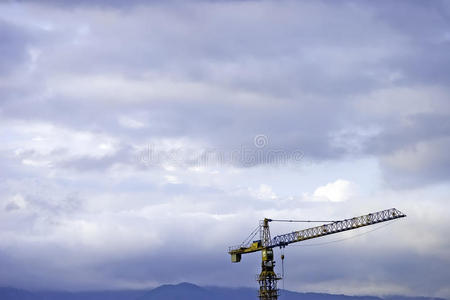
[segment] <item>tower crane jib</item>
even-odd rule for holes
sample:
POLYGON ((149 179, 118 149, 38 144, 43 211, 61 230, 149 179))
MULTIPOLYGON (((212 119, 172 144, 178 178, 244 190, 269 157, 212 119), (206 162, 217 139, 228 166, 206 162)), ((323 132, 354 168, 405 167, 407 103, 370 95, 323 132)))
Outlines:
POLYGON ((282 278, 274 272, 275 262, 273 255, 273 248, 278 247, 283 248, 290 244, 341 232, 392 220, 399 218, 406 217, 402 212, 394 208, 389 209, 347 219, 336 221, 318 226, 296 231, 290 233, 279 235, 271 238, 269 227, 269 222, 276 221, 266 218, 260 222, 260 240, 234 247, 230 247, 228 252, 231 256, 231 260, 235 263, 240 262, 242 254, 261 251, 262 255, 261 270, 257 280, 260 286, 259 293, 259 298, 266 300, 274 300, 278 298, 277 281, 282 278))

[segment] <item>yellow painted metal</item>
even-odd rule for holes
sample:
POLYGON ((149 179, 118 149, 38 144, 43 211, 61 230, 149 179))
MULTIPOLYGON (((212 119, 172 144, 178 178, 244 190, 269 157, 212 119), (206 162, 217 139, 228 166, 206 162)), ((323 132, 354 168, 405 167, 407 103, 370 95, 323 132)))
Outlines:
MULTIPOLYGON (((289 244, 328 235, 350 230, 399 218, 406 217, 406 215, 394 208, 392 208, 387 210, 376 212, 361 216, 334 222, 293 232, 287 234, 274 237, 271 241, 270 237, 270 233, 265 235, 264 240, 255 241, 248 246, 243 246, 230 248, 229 253, 232 257, 232 262, 239 262, 241 257, 237 255, 261 251, 266 248, 283 247, 289 244)), ((272 220, 265 217, 260 226, 268 231, 268 223, 272 220)))
MULTIPOLYGON (((371 225, 399 218, 406 217, 406 215, 394 208, 386 210, 326 224, 277 236, 272 239, 270 235, 269 223, 273 220, 266 218, 260 222, 260 230, 261 240, 254 241, 248 246, 243 245, 230 248, 228 252, 231 256, 231 261, 235 263, 240 262, 242 254, 250 253, 260 251, 262 252, 261 272, 258 277, 258 281, 260 286, 259 293, 260 300, 274 300, 278 299, 279 294, 276 282, 282 278, 274 272, 275 263, 273 255, 273 248, 278 247, 283 248, 290 244, 327 235, 355 229, 365 226, 371 225)), ((283 262, 284 255, 280 256, 283 262)))
POLYGON ((250 247, 243 247, 236 249, 232 250, 229 252, 232 257, 232 261, 233 259, 233 255, 237 256, 238 254, 239 256, 239 260, 235 262, 239 262, 240 260, 240 255, 243 254, 255 252, 263 250, 263 248, 261 244, 261 241, 256 241, 252 243, 250 247))

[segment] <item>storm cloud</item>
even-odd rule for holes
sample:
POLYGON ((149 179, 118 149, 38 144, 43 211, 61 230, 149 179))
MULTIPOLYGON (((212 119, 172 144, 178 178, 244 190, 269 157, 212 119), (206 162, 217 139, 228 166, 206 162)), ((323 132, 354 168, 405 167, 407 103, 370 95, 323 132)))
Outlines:
POLYGON ((288 253, 302 264, 291 264, 285 287, 305 291, 334 291, 353 294, 402 294, 450 297, 448 275, 448 215, 450 123, 449 81, 450 63, 450 7, 446 1, 315 1, 165 1, 12 1, 0 4, 0 242, 1 284, 30 288, 74 289, 147 287, 181 281, 215 285, 252 285, 258 256, 246 257, 240 265, 229 265, 226 248, 243 240, 262 217, 299 218, 344 218, 394 206, 408 214, 408 219, 371 234, 345 243, 314 248, 293 247, 288 253), (434 275, 424 278, 420 272, 434 275))

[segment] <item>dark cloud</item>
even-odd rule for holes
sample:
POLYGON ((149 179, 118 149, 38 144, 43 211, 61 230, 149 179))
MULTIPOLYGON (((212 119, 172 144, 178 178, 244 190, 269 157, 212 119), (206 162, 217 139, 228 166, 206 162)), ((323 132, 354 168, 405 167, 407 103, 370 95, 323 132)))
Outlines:
MULTIPOLYGON (((361 249, 346 247, 340 245, 329 245, 321 247, 295 247, 286 252, 285 266, 287 274, 286 286, 292 286, 299 282, 303 289, 313 286, 322 281, 330 290, 339 289, 339 285, 353 285, 350 278, 356 273, 363 283, 360 287, 362 288, 373 285, 374 278, 383 278, 382 282, 396 282, 400 285, 411 284, 415 295, 431 294, 446 285, 444 278, 449 276, 445 261, 438 257, 428 257, 424 259, 422 255, 408 251, 370 251, 366 254, 360 254, 361 249), (425 283, 414 275, 423 272, 430 274, 430 282, 425 283), (294 268, 290 265, 307 260, 311 260, 316 264, 303 264, 303 268, 294 268)), ((368 240, 369 244, 379 242, 368 240)))
POLYGON ((27 47, 29 43, 30 37, 27 32, 20 28, 11 24, 0 19, 0 76, 5 76, 19 67, 28 59, 27 47))
MULTIPOLYGON (((345 215, 357 208, 396 203, 411 209, 415 225, 377 238, 386 241, 386 250, 374 240, 356 243, 352 247, 305 251, 292 255, 299 265, 291 265, 292 278, 299 278, 306 289, 315 290, 328 286, 342 288, 341 282, 361 279, 349 290, 360 291, 357 286, 365 282, 391 290, 400 286, 400 293, 448 295, 448 256, 433 252, 449 248, 432 240, 441 240, 449 225, 444 222, 426 234, 417 231, 401 250, 394 249, 401 237, 408 236, 412 228, 433 227, 424 221, 440 219, 448 209, 435 194, 425 203, 406 192, 411 188, 426 191, 437 183, 449 183, 448 62, 448 4, 438 1, 351 1, 335 2, 208 1, 176 2, 134 1, 49 1, 15 1, 1 5, 18 9, 0 24, 1 125, 0 175, 0 264, 13 271, 0 270, 0 283, 22 287, 60 287, 78 289, 147 286, 164 282, 191 281, 202 284, 228 283, 232 285, 252 284, 259 256, 246 257, 241 265, 231 265, 225 248, 253 227, 253 220, 281 211, 287 214, 312 208, 325 214, 345 215), (362 157, 378 161, 382 176, 399 200, 380 195, 370 203, 319 203, 308 199, 320 182, 309 192, 297 177, 305 160, 317 165, 345 161, 350 165, 362 157), (279 196, 265 183, 280 182, 300 192, 294 195, 279 196), (272 168, 293 164, 300 169, 281 179, 272 168), (144 156, 149 147, 154 150, 155 160, 144 156), (266 139, 263 146, 254 143, 259 134, 266 139), (247 149, 253 157, 244 157, 247 149), (417 237, 431 239, 421 242, 417 237)), ((346 178, 346 167, 337 176, 346 178)))
POLYGON ((116 151, 112 154, 108 154, 100 157, 90 156, 72 157, 68 159, 58 162, 59 167, 64 168, 72 168, 76 169, 80 171, 88 171, 92 170, 99 171, 105 171, 117 164, 127 164, 132 165, 138 163, 138 155, 133 152, 131 148, 126 146, 122 146, 116 151))
MULTIPOLYGON (((130 8, 127 12, 108 12, 112 22, 104 23, 89 15, 79 13, 79 23, 71 23, 64 28, 55 26, 44 34, 36 31, 34 39, 42 41, 37 45, 41 52, 37 70, 27 81, 37 82, 18 99, 17 92, 5 93, 4 99, 12 99, 1 110, 4 117, 54 121, 71 128, 99 131, 114 135, 133 143, 157 136, 186 137, 202 140, 211 147, 231 152, 242 145, 250 147, 254 136, 264 134, 270 137, 272 147, 290 152, 301 151, 312 160, 336 159, 348 155, 374 155, 392 153, 409 144, 425 141, 433 129, 413 115, 405 116, 414 123, 413 128, 406 128, 395 115, 358 117, 359 111, 354 109, 354 98, 363 99, 370 93, 394 87, 414 88, 427 85, 438 86, 447 82, 448 8, 444 2, 423 3, 381 2, 376 5, 369 2, 354 3, 348 0, 341 5, 310 5, 305 3, 278 5, 271 2, 196 2, 174 5, 147 2, 139 9, 130 8), (356 133, 346 137, 361 145, 362 153, 334 143, 332 137, 341 131, 350 132, 355 125, 362 128, 381 127, 381 133, 369 141, 356 133), (121 115, 137 115, 146 127, 137 130, 120 126, 117 121, 121 115), (253 10, 255 14, 229 13, 237 5, 244 11, 253 10), (157 89, 156 93, 145 92, 146 88, 157 89), (125 42, 117 36, 127 36, 125 42), (321 16, 312 18, 315 12, 321 16), (294 17, 294 12, 303 18, 294 17)), ((435 110, 428 113, 429 118, 445 118, 445 112, 435 110)), ((90 7, 88 2, 64 4, 90 7)), ((94 14, 101 18, 105 11, 95 10, 94 14)), ((420 97, 434 98, 426 93, 420 97)), ((404 101, 401 105, 414 105, 404 101)), ((111 1, 110 6, 120 5, 111 1)))
MULTIPOLYGON (((71 8, 84 7, 92 7, 115 8, 113 7, 121 8, 125 8, 136 5, 140 4, 144 4, 150 2, 147 0, 132 0, 128 1, 112 0, 94 0, 96 1, 82 0, 77 1, 63 0, 60 1, 56 0, 42 0, 41 4, 52 6, 60 7, 64 8, 65 7, 71 8)), ((10 0, 11 3, 32 3, 33 5, 33 0, 10 0)), ((159 1, 151 1, 156 3, 159 1)))

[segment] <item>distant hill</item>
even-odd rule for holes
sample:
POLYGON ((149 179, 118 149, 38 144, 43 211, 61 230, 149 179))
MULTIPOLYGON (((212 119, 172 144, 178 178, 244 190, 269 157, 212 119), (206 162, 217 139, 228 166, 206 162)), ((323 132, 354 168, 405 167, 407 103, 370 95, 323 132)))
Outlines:
POLYGON ((0 300, 135 300, 148 292, 147 290, 136 291, 132 290, 128 291, 97 291, 75 292, 53 291, 42 291, 34 292, 8 287, 4 288, 0 287, 0 300))
POLYGON ((23 300, 27 300, 42 299, 40 298, 36 298, 36 295, 30 292, 23 290, 13 288, 9 287, 2 287, 4 288, 0 288, 0 299, 3 300, 14 300, 18 299, 23 300))
MULTIPOLYGON (((244 300, 257 300, 257 290, 249 288, 202 287, 189 283, 182 283, 174 285, 165 285, 149 290, 102 291, 74 292, 48 291, 42 291, 34 292, 8 287, 0 288, 0 300, 195 300, 223 300, 227 299, 244 300)), ((382 298, 371 296, 353 296, 339 295, 320 293, 301 293, 289 291, 281 291, 280 300, 446 300, 441 298, 391 296, 382 298)))
POLYGON ((188 283, 183 283, 175 285, 163 285, 148 292, 144 295, 135 300, 154 300, 158 299, 173 300, 188 300, 192 299, 201 300, 208 300, 212 299, 217 300, 234 299, 238 300, 243 299, 257 299, 257 291, 250 288, 230 288, 208 287, 201 287, 188 283))

